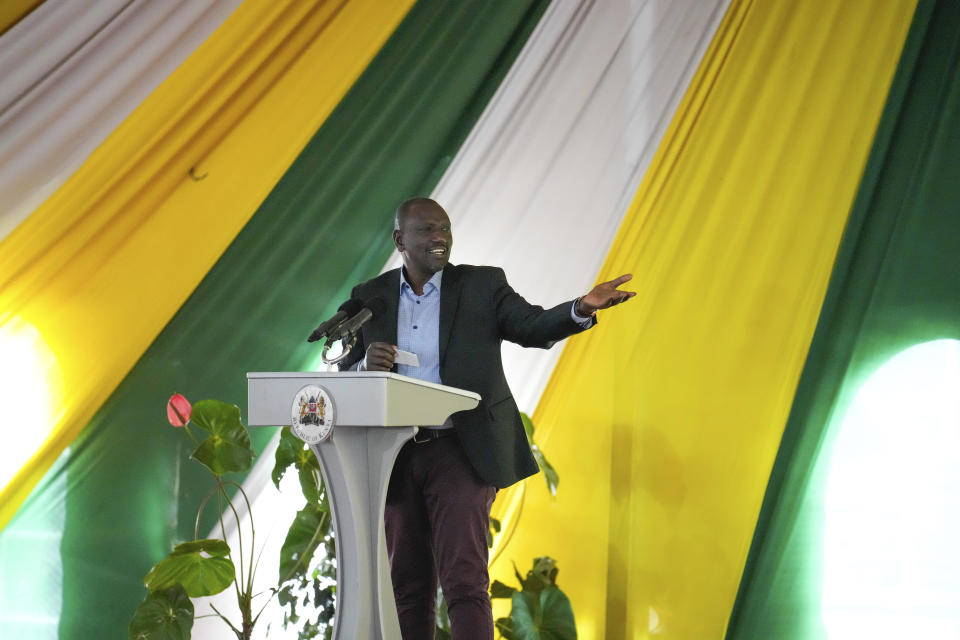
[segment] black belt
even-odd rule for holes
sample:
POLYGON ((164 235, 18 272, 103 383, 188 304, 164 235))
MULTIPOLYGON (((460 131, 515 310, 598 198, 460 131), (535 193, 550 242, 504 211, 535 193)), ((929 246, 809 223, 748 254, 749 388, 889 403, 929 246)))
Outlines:
POLYGON ((438 429, 434 428, 426 428, 420 427, 413 438, 413 442, 420 444, 425 443, 445 437, 453 434, 454 430, 453 428, 438 429))

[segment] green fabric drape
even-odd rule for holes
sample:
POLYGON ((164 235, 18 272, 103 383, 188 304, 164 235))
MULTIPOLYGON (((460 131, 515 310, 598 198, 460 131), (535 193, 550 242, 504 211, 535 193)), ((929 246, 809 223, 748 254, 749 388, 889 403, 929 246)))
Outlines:
MULTIPOLYGON (((546 0, 500 3, 473 1, 452 6, 440 0, 421 0, 209 274, 70 448, 69 453, 42 482, 2 535, 27 527, 65 498, 66 521, 62 543, 63 591, 60 638, 123 638, 129 618, 144 592, 140 580, 150 565, 168 552, 173 542, 193 536, 195 510, 211 483, 208 474, 186 460, 182 437, 164 423, 164 403, 176 390, 195 400, 213 396, 246 407, 245 371, 298 370, 312 367, 319 360, 316 347, 303 341, 318 321, 331 314, 356 282, 377 274, 391 252, 392 209, 407 195, 429 193, 493 93, 548 4, 546 0), (66 498, 52 493, 66 477, 66 498)), ((257 450, 267 444, 273 429, 255 432, 257 450)), ((210 519, 199 527, 205 532, 213 524, 210 519)))
MULTIPOLYGON (((950 1, 920 0, 841 247, 816 332, 770 480, 728 632, 728 640, 825 638, 828 632, 821 618, 820 598, 823 590, 824 492, 831 442, 857 389, 880 365, 910 345, 943 338, 960 338, 960 287, 957 283, 957 257, 960 253, 960 219, 957 215, 960 181, 960 4, 950 1)), ((904 425, 904 437, 909 437, 909 425, 904 425)))

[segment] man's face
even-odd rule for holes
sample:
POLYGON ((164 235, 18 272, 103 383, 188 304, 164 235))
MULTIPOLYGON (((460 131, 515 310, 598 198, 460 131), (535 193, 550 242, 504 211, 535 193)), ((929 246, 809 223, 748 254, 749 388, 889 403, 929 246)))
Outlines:
POLYGON ((452 235, 450 221, 444 210, 437 204, 420 204, 409 210, 400 222, 400 228, 394 231, 394 240, 398 250, 401 254, 408 272, 417 275, 431 275, 443 269, 448 262, 452 243, 452 235))

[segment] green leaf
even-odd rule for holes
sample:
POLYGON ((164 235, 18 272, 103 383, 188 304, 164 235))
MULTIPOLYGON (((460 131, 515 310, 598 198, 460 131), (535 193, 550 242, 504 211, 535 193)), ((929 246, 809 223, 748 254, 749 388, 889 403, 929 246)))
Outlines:
POLYGON ((513 622, 511 618, 507 617, 496 619, 495 623, 495 627, 502 637, 506 640, 515 640, 515 636, 513 630, 513 622))
POLYGON ((529 442, 533 443, 534 425, 530 416, 523 412, 520 412, 521 419, 529 442))
POLYGON ((494 534, 501 532, 501 522, 493 517, 489 517, 488 529, 486 533, 487 541, 487 547, 492 548, 493 544, 494 534))
POLYGON ((214 399, 197 401, 193 406, 193 411, 191 415, 191 422, 197 426, 215 435, 222 435, 234 429, 238 426, 242 427, 239 407, 214 399))
POLYGON ((279 484, 287 469, 297 461, 300 451, 304 448, 305 443, 294 435, 289 427, 282 427, 280 439, 275 455, 275 464, 271 473, 271 477, 276 487, 279 489, 279 484))
POLYGON ((491 598, 512 598, 513 594, 518 590, 503 583, 498 580, 494 580, 490 588, 490 594, 491 598))
POLYGON ((289 427, 284 427, 281 432, 281 436, 275 456, 275 464, 271 474, 272 480, 279 490, 279 483, 286 471, 292 466, 297 470, 303 494, 308 502, 316 502, 323 499, 323 486, 319 463, 315 454, 304 442, 293 435, 289 427))
POLYGON ((450 640, 451 636, 451 629, 448 611, 448 606, 442 594, 442 591, 438 586, 436 600, 436 621, 435 640, 450 640))
POLYGON ((519 640, 576 640, 576 630, 573 612, 568 598, 557 587, 548 587, 537 593, 517 592, 513 595, 511 617, 513 624, 514 639, 519 640))
POLYGON ((280 554, 279 581, 283 582, 304 576, 310 561, 318 547, 329 532, 331 523, 328 510, 315 503, 306 505, 296 516, 289 529, 280 554))
POLYGON ((520 573, 517 567, 515 562, 513 562, 514 573, 518 581, 518 583, 519 581, 523 587, 524 584, 524 579, 522 575, 520 573))
POLYGON ((555 560, 549 557, 543 557, 535 558, 532 569, 523 577, 517 574, 518 580, 520 581, 523 591, 537 593, 547 587, 556 586, 555 581, 558 571, 555 560))
POLYGON ((239 408, 217 400, 203 400, 194 404, 190 422, 212 434, 204 440, 191 456, 205 466, 213 473, 219 476, 229 472, 245 472, 249 470, 254 456, 248 431, 241 421, 239 408))
POLYGON ((531 450, 539 467, 543 472, 548 489, 553 496, 556 496, 559 482, 559 478, 556 471, 546 458, 540 449, 536 444, 531 444, 531 450))
POLYGON ((539 557, 534 559, 533 567, 524 582, 524 589, 538 591, 545 587, 556 586, 556 578, 558 571, 555 560, 547 556, 539 557))
POLYGON ((543 471, 546 483, 551 495, 556 496, 559 479, 557 472, 534 441, 534 432, 535 428, 531 418, 526 414, 521 412, 521 419, 534 457, 538 464, 539 468, 543 471))
POLYGON ((235 568, 233 563, 227 556, 231 552, 224 540, 208 539, 188 542, 179 544, 169 556, 155 565, 147 575, 144 581, 146 586, 152 591, 166 589, 179 582, 191 598, 211 595, 221 592, 233 583, 235 578, 235 568))
POLYGON ((314 466, 308 465, 298 466, 298 474, 302 493, 309 503, 317 503, 323 499, 322 490, 323 486, 320 480, 320 471, 314 466))
POLYGON ((163 590, 150 592, 137 608, 128 630, 128 640, 189 640, 194 619, 194 607, 183 587, 178 584, 163 590))

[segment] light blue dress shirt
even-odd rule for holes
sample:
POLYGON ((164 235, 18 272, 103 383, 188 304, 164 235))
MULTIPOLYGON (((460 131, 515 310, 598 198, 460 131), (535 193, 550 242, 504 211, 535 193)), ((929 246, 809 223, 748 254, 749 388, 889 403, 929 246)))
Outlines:
POLYGON ((397 364, 397 372, 401 375, 441 384, 439 356, 439 323, 442 270, 435 273, 423 286, 423 295, 417 295, 407 281, 401 268, 397 329, 397 345, 399 349, 414 353, 418 356, 420 367, 397 364))

